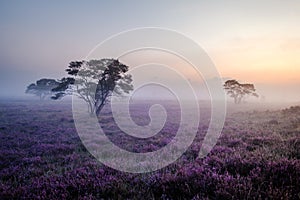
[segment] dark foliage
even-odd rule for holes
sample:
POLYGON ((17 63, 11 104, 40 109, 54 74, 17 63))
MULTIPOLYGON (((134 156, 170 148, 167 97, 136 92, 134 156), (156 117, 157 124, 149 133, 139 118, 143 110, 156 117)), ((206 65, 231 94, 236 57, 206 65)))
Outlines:
POLYGON ((242 84, 235 80, 227 80, 224 85, 224 89, 226 90, 228 95, 233 98, 234 98, 234 102, 237 104, 241 103, 242 100, 247 96, 253 96, 258 97, 258 95, 259 94, 255 93, 255 88, 253 84, 242 84))
POLYGON ((61 83, 53 79, 48 79, 44 78, 37 81, 35 82, 37 83, 33 83, 28 86, 25 92, 28 94, 33 94, 37 96, 41 99, 43 99, 48 96, 52 95, 53 93, 52 89, 56 88, 56 87, 61 83))
POLYGON ((90 113, 95 113, 98 115, 110 96, 111 96, 114 91, 117 95, 121 95, 125 93, 129 93, 134 88, 131 84, 132 80, 130 75, 125 73, 128 71, 128 66, 125 65, 114 59, 100 59, 102 60, 79 61, 71 61, 66 71, 71 77, 62 78, 59 85, 51 91, 56 92, 56 94, 52 96, 52 99, 56 100, 61 98, 69 94, 77 94, 78 97, 82 99, 88 104, 90 113))
POLYGON ((132 79, 130 74, 126 74, 128 67, 115 59, 100 59, 102 60, 78 61, 74 61, 70 62, 68 67, 66 70, 68 76, 56 81, 52 79, 42 79, 37 82, 37 84, 32 84, 28 86, 26 93, 32 93, 38 95, 43 98, 47 95, 52 95, 50 99, 56 100, 60 99, 67 95, 75 95, 82 99, 87 103, 90 113, 98 115, 105 104, 109 99, 113 92, 117 95, 123 95, 128 93, 133 90, 132 79))

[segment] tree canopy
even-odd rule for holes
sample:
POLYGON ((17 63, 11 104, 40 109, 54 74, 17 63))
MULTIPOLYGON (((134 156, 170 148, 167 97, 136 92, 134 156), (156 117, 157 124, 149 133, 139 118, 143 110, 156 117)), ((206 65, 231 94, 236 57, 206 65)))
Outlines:
POLYGON ((66 71, 69 76, 63 78, 59 81, 59 85, 51 90, 56 93, 51 97, 55 100, 60 99, 66 95, 74 94, 85 101, 88 105, 89 111, 91 113, 95 113, 98 115, 112 93, 113 92, 118 95, 123 95, 124 93, 128 93, 133 90, 131 74, 126 74, 128 67, 115 59, 100 59, 102 60, 78 61, 74 61, 70 62, 68 67, 66 71))
POLYGON ((235 80, 227 80, 224 85, 224 89, 226 90, 228 95, 233 98, 234 98, 234 102, 237 104, 241 103, 242 99, 243 99, 247 96, 253 96, 258 97, 258 94, 255 92, 256 90, 253 84, 247 84, 249 83, 243 84, 242 84, 235 80))
POLYGON ((53 95, 54 92, 51 90, 57 87, 57 86, 61 83, 53 79, 44 78, 37 81, 36 82, 29 85, 26 90, 25 93, 29 94, 33 94, 37 96, 41 99, 43 99, 47 97, 48 96, 53 95))

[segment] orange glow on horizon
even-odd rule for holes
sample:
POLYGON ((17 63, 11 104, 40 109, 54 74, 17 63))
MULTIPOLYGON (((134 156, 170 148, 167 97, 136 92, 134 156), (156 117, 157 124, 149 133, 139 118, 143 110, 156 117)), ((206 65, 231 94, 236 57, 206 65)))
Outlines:
POLYGON ((300 53, 300 39, 292 39, 288 40, 264 38, 259 38, 255 39, 233 40, 219 45, 209 51, 210 55, 222 76, 233 78, 249 82, 272 83, 279 83, 283 84, 296 83, 300 83, 300 61, 299 57, 300 53))

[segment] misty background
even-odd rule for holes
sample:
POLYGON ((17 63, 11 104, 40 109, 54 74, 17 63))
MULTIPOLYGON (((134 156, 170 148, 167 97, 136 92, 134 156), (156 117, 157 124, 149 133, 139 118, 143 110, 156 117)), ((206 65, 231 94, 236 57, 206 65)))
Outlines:
MULTIPOLYGON (((31 83, 41 78, 60 78, 66 75, 65 71, 70 61, 84 59, 95 46, 112 35, 122 31, 139 27, 158 27, 171 29, 181 32, 195 41, 208 53, 224 80, 231 78, 236 79, 243 83, 253 83, 259 95, 264 96, 264 99, 253 99, 253 101, 280 102, 300 102, 300 62, 298 58, 300 51, 300 29, 298 25, 300 18, 300 1, 294 1, 253 1, 242 2, 232 1, 216 1, 204 2, 192 1, 188 4, 182 1, 153 1, 149 2, 131 1, 89 1, 84 3, 80 1, 29 1, 24 2, 10 1, 0 1, 0 97, 25 97, 25 89, 31 83)), ((202 81, 198 79, 195 83, 201 92, 206 91, 202 81)), ((157 89, 142 94, 152 96, 157 89)), ((203 96, 198 96, 201 100, 209 97, 203 92, 203 96)), ((211 77, 208 81, 214 81, 215 77, 211 77)))

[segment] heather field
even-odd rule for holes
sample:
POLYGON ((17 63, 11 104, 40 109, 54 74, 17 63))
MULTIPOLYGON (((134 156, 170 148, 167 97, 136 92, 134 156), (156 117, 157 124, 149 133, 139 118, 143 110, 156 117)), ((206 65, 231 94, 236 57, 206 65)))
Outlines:
MULTIPOLYGON (((11 101, 1 100, 0 105, 0 195, 1 199, 300 199, 300 107, 294 106, 267 107, 262 105, 258 106, 248 105, 229 105, 226 120, 221 136, 212 151, 205 158, 197 158, 204 137, 208 128, 210 117, 210 105, 204 102, 200 104, 201 119, 196 137, 190 147, 175 163, 154 172, 138 174, 126 173, 109 168, 99 162, 90 154, 82 143, 76 131, 72 111, 71 101, 59 101, 61 102, 17 100, 11 101)), ((164 102, 168 117, 164 128, 156 135, 148 139, 135 139, 121 132, 115 124, 109 107, 104 108, 99 120, 109 139, 121 148, 134 152, 147 152, 159 149, 169 143, 175 135, 178 128, 180 112, 177 104, 173 102, 164 102)), ((143 125, 149 123, 148 110, 150 102, 139 102, 131 105, 131 112, 133 120, 138 124, 143 125)))

